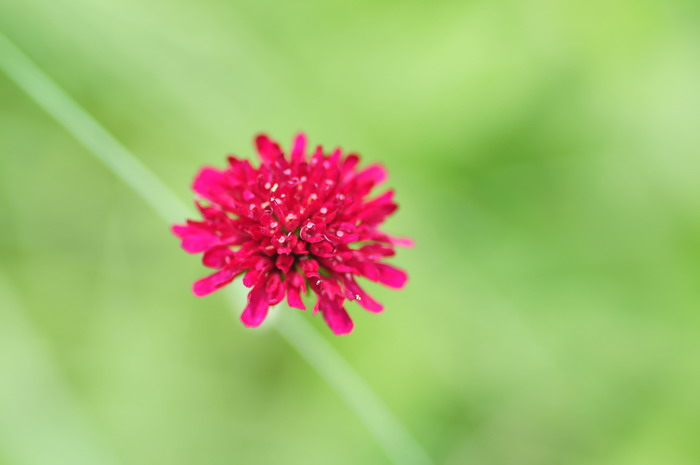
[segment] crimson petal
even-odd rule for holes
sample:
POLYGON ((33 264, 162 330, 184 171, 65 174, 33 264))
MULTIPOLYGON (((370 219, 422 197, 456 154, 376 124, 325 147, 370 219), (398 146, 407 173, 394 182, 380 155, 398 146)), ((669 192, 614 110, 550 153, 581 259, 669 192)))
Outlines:
POLYGON ((343 335, 348 334, 353 330, 354 325, 347 312, 343 307, 333 300, 323 296, 320 296, 317 304, 318 310, 320 310, 326 322, 333 333, 337 335, 343 335))
POLYGON ((248 295, 248 304, 241 315, 241 320, 246 327, 257 327, 263 322, 267 315, 269 308, 269 297, 264 284, 258 284, 248 295))
POLYGON ((393 288, 399 289, 405 286, 407 280, 407 276, 406 272, 397 268, 384 264, 378 263, 376 266, 379 273, 379 282, 393 288))
POLYGON ((207 295, 230 283, 240 271, 232 268, 225 268, 225 269, 199 280, 194 283, 193 288, 193 293, 198 297, 202 297, 207 295))

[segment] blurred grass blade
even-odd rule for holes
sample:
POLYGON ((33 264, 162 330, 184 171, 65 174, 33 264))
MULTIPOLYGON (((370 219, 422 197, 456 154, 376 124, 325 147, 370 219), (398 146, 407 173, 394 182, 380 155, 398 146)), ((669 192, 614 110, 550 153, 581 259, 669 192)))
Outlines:
MULTIPOLYGON (((0 32, 0 68, 39 105, 140 196, 167 222, 180 221, 190 213, 190 209, 156 176, 133 155, 100 124, 82 108, 5 36, 0 32)), ((293 313, 281 320, 276 329, 337 392, 368 428, 390 458, 396 464, 428 465, 432 463, 427 454, 378 397, 327 341, 314 331, 310 325, 293 313)), ((236 297, 236 306, 245 301, 245 297, 240 295, 236 297)))
POLYGON ((0 270, 0 306, 3 318, 0 328, 0 437, 0 452, 13 464, 39 465, 52 464, 91 465, 117 465, 119 461, 114 452, 101 438, 85 416, 56 368, 50 349, 39 335, 19 303, 1 268, 0 270))
POLYGON ((189 211, 169 188, 134 156, 99 123, 84 110, 49 77, 30 61, 28 57, 0 32, 0 66, 9 77, 31 98, 69 132, 94 155, 143 198, 161 216, 169 223, 182 219, 189 211))
POLYGON ((327 343, 312 327, 305 319, 295 313, 279 320, 275 326, 278 331, 326 380, 350 406, 379 442, 388 456, 395 464, 427 465, 432 463, 426 452, 415 440, 386 406, 352 368, 336 351, 326 349, 327 343))

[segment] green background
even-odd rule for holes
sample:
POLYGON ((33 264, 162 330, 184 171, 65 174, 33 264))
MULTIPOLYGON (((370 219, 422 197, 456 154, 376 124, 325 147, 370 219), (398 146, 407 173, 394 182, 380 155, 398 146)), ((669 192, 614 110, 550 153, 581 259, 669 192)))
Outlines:
MULTIPOLYGON (((416 239, 416 248, 401 251, 392 262, 410 271, 410 283, 401 293, 368 285, 387 310, 378 316, 350 306, 357 327, 351 337, 333 337, 318 316, 304 315, 375 389, 438 464, 541 465, 686 465, 700 462, 700 4, 691 1, 643 0, 560 2, 550 0, 274 2, 206 0, 6 0, 0 4, 0 29, 188 203, 192 176, 204 163, 222 166, 227 152, 252 157, 252 135, 264 130, 287 145, 296 131, 306 130, 311 142, 358 151, 366 162, 384 162, 401 207, 385 230, 416 239)), ((206 272, 197 259, 182 252, 163 220, 0 72, 0 463, 4 465, 67 464, 387 464, 389 460, 349 407, 270 327, 245 330, 225 294, 197 300, 190 292, 191 282, 206 272)))

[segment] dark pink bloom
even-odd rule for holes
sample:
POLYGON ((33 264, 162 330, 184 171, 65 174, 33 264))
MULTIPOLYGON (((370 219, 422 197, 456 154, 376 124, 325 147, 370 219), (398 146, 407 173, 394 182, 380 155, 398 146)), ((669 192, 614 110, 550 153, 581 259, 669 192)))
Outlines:
POLYGON ((345 300, 355 300, 369 312, 381 312, 384 308, 365 292, 356 281, 357 276, 395 288, 402 288, 407 280, 406 272, 381 262, 395 254, 393 246, 412 246, 410 239, 394 238, 379 231, 378 226, 397 209, 392 189, 374 198, 368 198, 372 189, 387 178, 386 170, 377 164, 358 170, 359 157, 355 154, 343 155, 339 148, 327 155, 320 146, 308 156, 306 135, 300 134, 295 138, 288 158, 274 141, 262 134, 256 138, 257 149, 262 161, 257 169, 245 160, 230 156, 225 170, 204 167, 194 180, 193 189, 198 197, 196 204, 203 217, 201 221, 190 220, 171 229, 182 241, 182 248, 189 253, 203 253, 202 264, 219 271, 194 283, 193 291, 196 296, 204 296, 228 284, 243 273, 243 284, 250 288, 247 305, 240 318, 245 326, 254 327, 262 323, 271 307, 286 298, 291 307, 306 309, 301 297, 310 289, 318 296, 313 313, 320 312, 334 334, 348 334, 354 326, 344 307, 345 300))

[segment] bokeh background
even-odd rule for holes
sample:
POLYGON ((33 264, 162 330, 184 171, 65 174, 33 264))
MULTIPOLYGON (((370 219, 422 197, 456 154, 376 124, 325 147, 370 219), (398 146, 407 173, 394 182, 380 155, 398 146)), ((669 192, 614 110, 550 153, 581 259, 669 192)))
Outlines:
MULTIPOLYGON (((264 130, 287 145, 296 131, 305 130, 313 143, 342 146, 388 166, 401 208, 385 229, 415 238, 418 247, 402 252, 392 262, 410 271, 410 286, 399 292, 368 286, 388 308, 381 316, 351 308, 357 329, 350 337, 333 337, 320 319, 305 315, 378 393, 439 464, 542 465, 683 465, 700 463, 700 4, 690 0, 561 1, 537 0, 276 2, 207 0, 6 0, 0 4, 0 29, 188 203, 191 178, 202 164, 223 165, 226 153, 253 156, 252 135, 264 130)), ((347 405, 273 330, 245 330, 224 294, 198 300, 190 294, 190 283, 205 272, 196 257, 186 255, 154 212, 0 72, 0 461, 3 465, 84 464, 389 464, 380 447, 347 405)))

